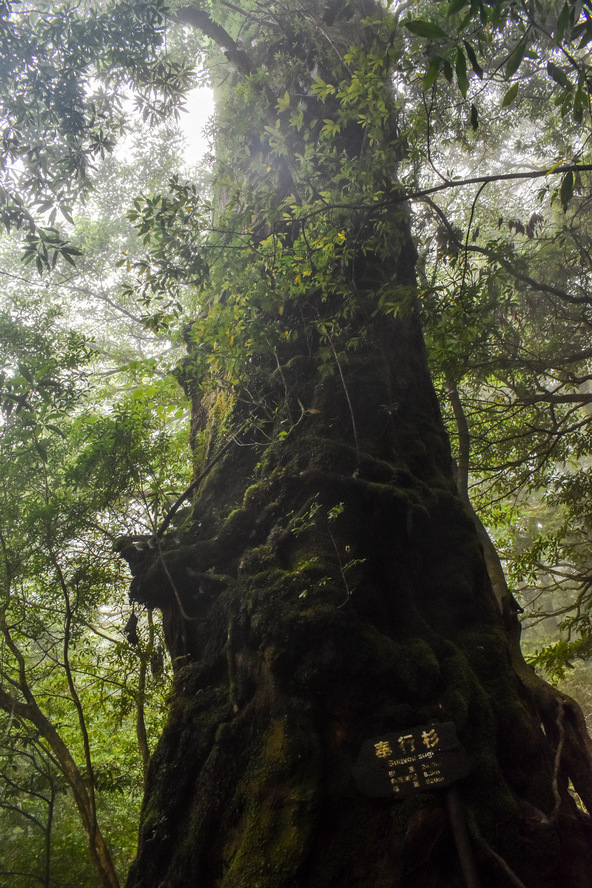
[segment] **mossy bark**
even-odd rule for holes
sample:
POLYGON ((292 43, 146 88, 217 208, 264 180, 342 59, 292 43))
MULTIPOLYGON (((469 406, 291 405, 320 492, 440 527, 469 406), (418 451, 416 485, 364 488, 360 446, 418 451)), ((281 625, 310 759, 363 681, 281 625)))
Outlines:
MULTIPOLYGON (((588 815, 579 810, 568 791, 569 770, 561 749, 561 712, 557 714, 557 731, 543 731, 534 695, 514 671, 510 636, 495 599, 474 522, 457 492, 449 446, 429 375, 420 326, 411 296, 415 255, 405 214, 393 203, 387 246, 381 239, 386 217, 362 210, 336 231, 353 244, 350 264, 335 260, 335 292, 326 273, 299 301, 284 303, 274 316, 291 334, 246 360, 246 379, 206 407, 188 358, 186 385, 193 399, 196 476, 201 478, 190 519, 158 536, 142 551, 123 540, 121 548, 133 571, 132 599, 162 611, 167 643, 176 671, 169 721, 149 765, 138 853, 127 888, 455 888, 466 883, 451 829, 445 791, 422 792, 403 800, 369 798, 359 791, 351 771, 365 739, 435 721, 453 721, 473 767, 456 785, 482 887, 588 888, 592 869, 592 837, 588 815), (405 294, 397 312, 377 309, 386 286, 405 294), (321 332, 339 315, 339 343, 321 332), (320 361, 318 345, 324 334, 325 357, 320 361), (376 234, 373 247, 354 251, 376 234), (351 334, 356 347, 342 347, 351 334)), ((337 189, 350 184, 340 180, 340 163, 353 175, 360 155, 360 189, 385 176, 361 125, 354 124, 332 152, 320 154, 312 190, 330 174, 337 189)), ((318 32, 319 52, 334 48, 342 68, 340 22, 348 41, 374 41, 376 30, 364 17, 386 15, 383 8, 366 0, 327 4, 318 32)), ((280 59, 261 88, 264 121, 284 92, 284 52, 315 65, 314 51, 297 32, 304 19, 298 10, 268 59, 280 59)), ((307 157, 329 113, 341 114, 344 105, 312 109, 309 95, 306 114, 321 121, 306 142, 303 126, 285 133, 295 143, 293 162, 278 163, 278 198, 289 189, 294 164, 307 157)), ((252 254, 275 230, 282 262, 294 244, 308 245, 304 225, 275 228, 262 214, 252 254)), ((277 290, 280 271, 262 265, 252 267, 277 290)), ((272 167, 259 138, 259 162, 249 181, 272 167)), ((254 292, 263 307, 257 321, 271 314, 260 288, 254 292)), ((243 126, 245 140, 255 145, 256 131, 243 126)), ((389 102, 389 80, 385 74, 383 94, 389 102)), ((381 51, 391 51, 388 33, 381 51)))
MULTIPOLYGON (((320 381, 300 366, 290 382, 313 409, 287 437, 263 447, 247 437, 237 440, 204 481, 189 525, 163 538, 152 558, 137 564, 132 597, 163 611, 167 641, 177 669, 170 719, 150 764, 138 857, 129 878, 129 888, 180 888, 189 884, 238 888, 358 886, 462 886, 463 882, 442 792, 422 793, 402 801, 365 798, 356 787, 351 770, 364 739, 435 720, 455 722, 473 769, 458 785, 483 887, 512 885, 505 865, 527 886, 585 888, 592 865, 589 822, 569 796, 566 775, 556 765, 556 743, 543 733, 532 697, 513 671, 507 635, 497 608, 474 526, 456 491, 448 446, 428 374, 417 321, 412 314, 382 327, 345 370, 349 399, 338 376, 320 381), (349 402, 357 415, 358 449, 353 445, 349 402)), ((268 386, 284 384, 271 372, 268 386)))

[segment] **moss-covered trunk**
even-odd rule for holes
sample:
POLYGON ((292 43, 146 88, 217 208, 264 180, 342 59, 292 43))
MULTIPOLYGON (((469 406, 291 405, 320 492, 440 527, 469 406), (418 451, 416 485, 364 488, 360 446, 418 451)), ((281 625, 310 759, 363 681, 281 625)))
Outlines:
POLYGON ((473 525, 455 490, 448 447, 426 369, 420 335, 413 316, 377 330, 375 341, 344 370, 349 399, 338 375, 320 383, 300 363, 282 374, 311 410, 287 437, 262 449, 239 437, 205 479, 190 526, 162 539, 158 558, 138 569, 132 596, 163 611, 169 648, 178 668, 169 722, 150 765, 139 853, 128 885, 147 888, 195 885, 255 888, 354 886, 462 886, 443 790, 399 800, 367 798, 357 788, 351 771, 365 739, 435 721, 453 721, 472 762, 472 772, 457 784, 484 887, 512 884, 495 852, 527 886, 588 886, 592 864, 587 823, 569 796, 564 775, 555 769, 555 750, 526 691, 513 672, 508 645, 473 525), (354 446, 349 401, 356 417, 358 452, 354 446))
MULTIPOLYGON (((327 115, 346 114, 349 92, 340 104, 307 117, 255 144, 257 123, 233 123, 250 146, 241 196, 231 205, 227 183, 225 225, 233 211, 245 250, 222 275, 209 312, 217 324, 209 360, 210 385, 196 369, 204 344, 192 345, 184 382, 193 395, 196 476, 201 477, 189 519, 155 538, 146 551, 121 543, 134 573, 132 599, 162 610, 167 642, 177 672, 170 716, 149 768, 138 855, 127 888, 429 888, 478 884, 466 859, 463 873, 448 810, 458 826, 458 811, 443 788, 402 798, 369 798, 357 787, 352 770, 364 741, 432 722, 453 722, 471 761, 471 772, 455 784, 481 886, 589 888, 592 863, 590 824, 570 796, 562 754, 563 709, 544 731, 532 696, 513 668, 508 630, 499 613, 474 525, 456 490, 449 447, 428 373, 420 327, 412 299, 414 254, 406 219, 395 200, 388 211, 342 207, 358 164, 360 194, 383 173, 384 158, 370 165, 378 146, 342 119, 333 149, 322 148, 327 115), (223 390, 211 384, 228 307, 244 304, 228 341, 244 351, 239 373, 233 363, 223 390), (276 189, 251 223, 244 204, 258 187, 260 171, 276 176, 276 189), (340 206, 327 212, 325 229, 317 221, 330 198, 315 194, 325 176, 340 206), (276 147, 281 134, 293 142, 291 159, 276 147), (312 208, 298 215, 307 181, 312 208), (277 211, 281 196, 290 193, 290 206, 277 211), (400 301, 396 311, 384 296, 396 293, 400 301), (308 148, 317 139, 321 149, 313 159, 308 148)), ((376 26, 361 25, 370 3, 328 4, 318 43, 345 59, 339 40, 356 40, 365 52, 377 43, 376 26)), ((259 90, 265 120, 283 90, 283 56, 275 49, 276 66, 259 90)), ((300 19, 292 19, 284 36, 298 65, 300 19)), ((246 90, 257 91, 257 76, 248 74, 246 90)), ((383 114, 382 131, 393 141, 383 114)))

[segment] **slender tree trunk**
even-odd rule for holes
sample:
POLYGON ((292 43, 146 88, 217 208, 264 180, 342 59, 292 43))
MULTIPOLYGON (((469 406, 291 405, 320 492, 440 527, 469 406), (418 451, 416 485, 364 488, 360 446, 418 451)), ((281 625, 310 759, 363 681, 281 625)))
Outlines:
POLYGON ((145 783, 150 757, 150 751, 145 719, 146 678, 149 661, 155 650, 155 631, 152 613, 149 609, 148 614, 149 635, 146 647, 140 650, 138 679, 136 695, 136 735, 142 763, 142 772, 145 783))
POLYGON ((45 888, 50 888, 51 882, 52 833, 55 802, 55 792, 53 783, 50 783, 50 797, 47 802, 48 808, 46 826, 44 836, 44 871, 43 878, 45 888))
POLYGON ((85 780, 67 747, 52 724, 37 706, 33 699, 23 703, 4 690, 0 689, 0 707, 8 713, 34 725, 50 749, 71 789, 87 837, 90 854, 104 888, 119 888, 119 881, 107 846, 96 819, 93 805, 90 800, 85 780))

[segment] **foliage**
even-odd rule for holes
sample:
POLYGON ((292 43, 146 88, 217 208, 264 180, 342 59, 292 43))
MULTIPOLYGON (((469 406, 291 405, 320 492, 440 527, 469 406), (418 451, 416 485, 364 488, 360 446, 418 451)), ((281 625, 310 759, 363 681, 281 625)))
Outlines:
POLYGON ((144 131, 143 152, 129 158, 107 157, 100 163, 102 180, 85 206, 76 208, 76 235, 86 254, 69 273, 56 267, 42 280, 27 276, 19 260, 24 240, 17 235, 2 241, 2 274, 7 282, 0 319, 1 371, 0 473, 2 493, 2 686, 8 690, 2 701, 9 714, 2 727, 8 772, 18 763, 18 778, 2 785, 1 798, 12 799, 13 808, 2 815, 2 833, 7 836, 1 866, 10 884, 68 884, 75 880, 93 886, 97 879, 78 812, 72 809, 72 788, 45 734, 13 710, 13 702, 34 699, 38 713, 54 725, 81 774, 89 775, 96 811, 119 872, 124 873, 132 857, 141 791, 151 740, 159 731, 169 678, 159 623, 146 613, 137 613, 134 645, 123 632, 132 613, 126 602, 128 577, 112 548, 117 532, 152 533, 187 480, 185 412, 179 389, 166 371, 175 362, 175 344, 147 332, 141 317, 143 309, 116 293, 120 285, 113 270, 126 238, 128 253, 133 256, 134 245, 121 210, 135 183, 157 180, 178 155, 178 142, 169 125, 144 131), (94 327, 103 313, 108 325, 97 328, 98 340, 83 332, 90 316, 94 327), (47 781, 39 787, 38 762, 46 762, 47 781), (92 745, 92 756, 85 748, 87 735, 92 745))
MULTIPOLYGON (((566 201, 565 174, 557 190, 548 175, 542 184, 511 186, 497 182, 495 194, 484 176, 475 186, 472 202, 428 198, 417 216, 423 280, 423 307, 431 359, 458 448, 459 472, 465 476, 470 471, 471 497, 502 551, 512 589, 526 608, 525 626, 537 626, 538 641, 526 641, 529 649, 549 644, 534 661, 543 668, 561 672, 577 658, 588 657, 588 537, 586 482, 589 448, 589 327, 590 323, 587 172, 572 173, 575 187, 566 201), (464 415, 459 419, 447 403, 450 391, 460 392, 464 415), (564 633, 559 642, 539 625, 544 614, 552 614, 553 633, 564 633)), ((589 114, 574 127, 564 107, 548 105, 548 87, 541 79, 545 56, 537 43, 536 69, 516 101, 522 114, 521 122, 481 117, 480 131, 462 142, 463 162, 470 171, 474 158, 495 168, 501 163, 526 164, 533 156, 549 169, 558 157, 577 157, 586 165, 590 127, 589 114)), ((436 172, 451 158, 451 143, 433 133, 430 158, 436 172)))
MULTIPOLYGON (((158 723, 159 695, 164 689, 162 670, 157 669, 153 680, 148 665, 162 645, 152 623, 141 631, 141 641, 133 646, 122 638, 127 609, 122 604, 128 579, 112 552, 113 529, 138 525, 142 514, 158 516, 162 493, 155 488, 147 493, 150 459, 138 460, 132 473, 123 466, 115 480, 100 462, 112 458, 105 433, 90 460, 93 444, 93 418, 100 423, 103 418, 89 414, 91 390, 89 372, 95 355, 80 336, 60 332, 55 315, 28 313, 26 320, 6 311, 2 317, 3 367, 1 443, 2 513, 0 532, 2 587, 2 680, 6 689, 0 702, 9 716, 2 735, 10 758, 23 763, 12 791, 24 813, 14 827, 17 833, 32 817, 28 784, 38 766, 39 757, 49 766, 45 805, 51 807, 52 817, 38 827, 48 838, 46 874, 66 828, 61 806, 54 807, 55 785, 73 788, 67 757, 44 720, 50 718, 81 772, 86 772, 100 811, 104 795, 125 792, 128 806, 121 806, 128 845, 119 834, 116 846, 126 865, 133 842, 134 810, 142 783, 143 766, 134 721, 140 718, 145 742, 146 720, 158 723), (83 465, 87 474, 81 486, 75 482, 83 465), (93 496, 87 495, 86 484, 94 475, 93 496), (29 706, 32 716, 18 706, 20 701, 29 706), (150 706, 144 699, 153 684, 150 706), (122 738, 115 742, 114 729, 122 738)), ((171 455, 172 438, 155 429, 163 414, 139 425, 133 410, 128 412, 138 444, 154 461, 171 455)), ((113 444, 121 458, 127 449, 120 436, 113 444)))
POLYGON ((0 221, 5 230, 24 229, 26 233, 25 261, 34 263, 40 271, 54 266, 60 256, 72 265, 80 250, 64 239, 55 221, 72 222, 73 201, 90 185, 90 175, 97 160, 111 151, 126 122, 123 106, 124 89, 135 89, 137 103, 145 117, 167 114, 177 109, 190 82, 191 70, 163 44, 166 8, 162 0, 110 3, 88 6, 40 2, 29 7, 17 1, 0 4, 1 37, 0 42, 0 103, 2 107, 2 161, 0 173, 0 221))

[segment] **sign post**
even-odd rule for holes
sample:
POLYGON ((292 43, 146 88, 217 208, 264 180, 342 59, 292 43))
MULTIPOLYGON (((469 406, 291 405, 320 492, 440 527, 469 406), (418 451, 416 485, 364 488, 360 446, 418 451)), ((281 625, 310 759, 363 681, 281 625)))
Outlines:
POLYGON ((448 788, 446 794, 447 809, 465 883, 468 888, 479 888, 479 882, 465 821, 456 788, 452 784, 469 773, 471 766, 468 755, 458 740, 453 722, 423 725, 373 738, 364 742, 353 770, 354 777, 361 792, 370 797, 400 799, 421 792, 448 788))

